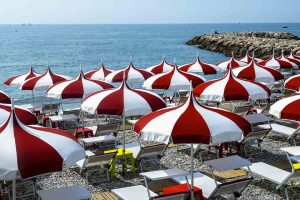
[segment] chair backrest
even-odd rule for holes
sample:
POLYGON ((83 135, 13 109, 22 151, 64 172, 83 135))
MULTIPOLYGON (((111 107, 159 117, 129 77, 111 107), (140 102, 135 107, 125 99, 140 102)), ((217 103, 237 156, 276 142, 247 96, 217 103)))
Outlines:
POLYGON ((241 142, 242 143, 244 143, 250 141, 259 140, 264 138, 272 129, 271 128, 269 129, 265 129, 255 130, 249 133, 245 136, 241 142))
POLYGON ((80 110, 70 110, 68 111, 64 111, 63 114, 73 114, 77 116, 81 115, 80 114, 80 110))
POLYGON ((175 193, 177 194, 172 194, 162 195, 154 197, 153 198, 153 199, 158 200, 185 200, 187 195, 185 194, 187 193, 175 193))
POLYGON ((112 124, 107 124, 97 125, 97 130, 95 136, 108 135, 113 133, 114 134, 118 133, 118 132, 120 125, 119 123, 116 123, 112 124))
POLYGON ((252 180, 252 178, 245 178, 236 180, 233 181, 227 182, 220 184, 218 184, 216 188, 209 198, 213 198, 226 194, 240 193, 247 187, 252 180))
POLYGON ((296 129, 295 130, 291 136, 289 137, 293 138, 298 137, 296 136, 300 135, 300 126, 296 129))
POLYGON ((92 156, 87 157, 84 163, 84 166, 85 168, 88 167, 98 166, 104 164, 110 164, 110 163, 114 158, 116 154, 116 152, 111 153, 103 154, 104 153, 94 155, 92 156))
POLYGON ((148 157, 158 156, 163 155, 163 154, 166 149, 167 145, 165 144, 158 144, 154 145, 150 145, 142 147, 141 148, 141 149, 137 157, 137 159, 148 157))

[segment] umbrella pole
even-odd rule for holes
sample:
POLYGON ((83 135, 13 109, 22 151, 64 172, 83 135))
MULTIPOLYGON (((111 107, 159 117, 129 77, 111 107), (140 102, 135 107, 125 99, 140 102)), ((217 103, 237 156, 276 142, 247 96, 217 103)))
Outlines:
POLYGON ((16 200, 16 179, 13 179, 12 184, 12 200, 16 200))
POLYGON ((191 144, 191 199, 194 200, 194 193, 193 189, 194 187, 194 173, 193 175, 194 168, 193 153, 194 155, 193 149, 193 147, 194 149, 193 144, 191 144))
POLYGON ((34 90, 32 90, 32 102, 34 105, 34 90))
POLYGON ((123 175, 125 175, 125 111, 123 111, 123 151, 122 149, 123 153, 122 156, 123 154, 123 159, 122 168, 123 172, 122 170, 123 175))

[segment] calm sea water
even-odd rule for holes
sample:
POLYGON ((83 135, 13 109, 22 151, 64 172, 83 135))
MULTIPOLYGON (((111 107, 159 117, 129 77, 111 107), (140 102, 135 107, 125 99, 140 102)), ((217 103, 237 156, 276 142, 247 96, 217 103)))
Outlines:
MULTIPOLYGON (((102 60, 107 68, 116 69, 124 68, 128 64, 130 57, 136 67, 145 68, 159 63, 164 55, 169 62, 173 62, 175 57, 177 64, 181 64, 192 62, 198 52, 203 61, 210 63, 215 63, 227 59, 223 54, 201 50, 195 47, 186 45, 185 42, 196 35, 209 33, 213 30, 218 30, 219 32, 242 31, 288 31, 296 35, 300 36, 300 24, 288 24, 289 29, 281 29, 282 24, 178 24, 174 25, 34 25, 30 26, 12 25, 0 25, 0 89, 5 91, 14 98, 30 97, 32 92, 26 91, 19 91, 18 88, 12 88, 2 84, 6 79, 14 75, 26 72, 31 64, 39 72, 43 72, 46 68, 48 62, 54 72, 76 77, 82 64, 83 71, 87 71, 97 67, 102 60)), ((39 91, 38 95, 43 94, 39 91)))

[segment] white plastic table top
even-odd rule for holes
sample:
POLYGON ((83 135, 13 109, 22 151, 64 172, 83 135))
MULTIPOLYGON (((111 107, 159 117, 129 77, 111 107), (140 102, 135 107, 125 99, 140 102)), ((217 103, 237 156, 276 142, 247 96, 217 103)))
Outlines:
POLYGON ((158 180, 166 179, 171 178, 173 178, 181 176, 188 176, 190 173, 187 171, 175 168, 173 169, 159 170, 147 172, 140 173, 140 175, 145 177, 153 181, 158 180))
POLYGON ((279 149, 291 155, 296 156, 300 156, 300 146, 294 146, 290 147, 284 147, 279 149))
POLYGON ((104 136, 100 136, 94 137, 84 138, 80 139, 80 141, 86 144, 97 143, 105 142, 116 141, 117 138, 114 136, 110 135, 106 135, 104 136))
POLYGON ((53 122, 64 121, 73 120, 77 120, 78 118, 76 115, 72 114, 68 114, 64 115, 50 116, 49 115, 49 119, 53 122))
POLYGON ((91 194, 84 186, 80 185, 73 185, 71 186, 64 187, 60 188, 57 188, 45 190, 38 190, 37 193, 42 200, 75 200, 86 199, 90 199, 92 195, 91 194))
MULTIPOLYGON (((117 189, 113 189, 112 192, 122 199, 125 200, 136 200, 134 199, 141 200, 149 200, 147 188, 142 185, 138 185, 136 186, 126 187, 117 189)), ((149 190, 151 198, 152 197, 154 197, 158 195, 150 190, 149 190)))
POLYGON ((226 157, 224 158, 220 158, 218 159, 205 161, 204 164, 212 167, 214 170, 219 171, 224 171, 241 168, 243 167, 247 167, 251 165, 251 162, 239 156, 235 155, 233 156, 226 157))

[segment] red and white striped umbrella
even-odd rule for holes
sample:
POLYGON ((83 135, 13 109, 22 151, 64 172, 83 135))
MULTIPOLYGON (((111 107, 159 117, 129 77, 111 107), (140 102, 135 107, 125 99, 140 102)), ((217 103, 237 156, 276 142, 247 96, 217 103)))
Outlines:
POLYGON ((203 73, 204 75, 215 74, 216 74, 221 71, 221 69, 215 65, 211 64, 208 64, 200 61, 199 57, 197 57, 196 61, 195 61, 192 63, 186 64, 179 67, 179 69, 185 72, 203 73))
MULTIPOLYGON (((35 115, 29 110, 23 107, 19 106, 15 106, 15 111, 19 119, 23 124, 28 125, 33 125, 38 124, 38 121, 35 115)), ((0 104, 0 125, 1 125, 9 118, 11 111, 11 104, 0 104)))
POLYGON ((105 89, 113 88, 114 87, 110 84, 103 81, 97 80, 93 80, 87 79, 83 74, 81 70, 80 73, 76 79, 72 80, 68 80, 60 82, 47 89, 46 96, 49 97, 61 99, 74 98, 82 98, 87 95, 92 93, 98 91, 105 89))
POLYGON ((105 80, 109 82, 122 82, 123 80, 123 76, 125 73, 125 78, 128 83, 139 82, 143 82, 154 74, 145 70, 135 68, 131 62, 130 63, 125 69, 115 71, 106 76, 105 80))
POLYGON ((5 81, 4 84, 14 86, 19 86, 27 80, 34 77, 41 75, 37 73, 32 69, 34 68, 30 67, 30 70, 25 74, 14 76, 5 81))
POLYGON ((269 113, 275 116, 280 119, 283 119, 296 121, 300 121, 300 95, 292 95, 294 96, 287 97, 280 100, 273 104, 270 108, 269 113))
POLYGON ((299 61, 295 59, 289 58, 287 57, 282 53, 280 57, 278 57, 278 59, 289 63, 294 67, 291 68, 295 69, 298 69, 300 65, 300 61, 299 61))
POLYGON ((102 63, 97 69, 89 71, 90 72, 85 73, 85 77, 89 79, 98 80, 105 80, 105 77, 109 74, 113 72, 113 70, 106 69, 104 65, 102 63))
POLYGON ((161 74, 158 74, 151 77, 144 82, 143 87, 147 89, 155 89, 176 90, 188 90, 190 87, 190 80, 192 83, 193 87, 205 82, 207 80, 206 79, 199 75, 184 72, 180 70, 179 70, 176 65, 170 72, 166 72, 161 74))
POLYGON ((239 101, 243 100, 248 101, 249 99, 253 100, 262 99, 268 99, 271 94, 271 92, 267 87, 262 84, 255 82, 244 80, 238 79, 233 73, 231 69, 223 76, 225 77, 209 81, 198 86, 193 90, 195 96, 199 97, 201 100, 222 102, 223 101, 233 101, 237 100, 239 101))
POLYGON ((11 99, 10 98, 5 92, 1 91, 0 92, 0 103, 4 103, 9 104, 11 103, 11 99))
POLYGON ((231 67, 234 68, 244 66, 248 64, 244 62, 238 60, 233 57, 231 57, 230 60, 222 62, 216 64, 221 70, 226 71, 231 67))
POLYGON ((152 66, 146 69, 148 71, 154 74, 158 74, 171 71, 172 70, 174 65, 172 65, 168 63, 167 63, 165 59, 163 59, 163 60, 160 64, 152 66))
POLYGON ((252 60, 247 66, 241 67, 236 68, 232 70, 232 71, 237 78, 244 79, 252 81, 267 83, 273 83, 276 81, 282 80, 285 78, 284 77, 281 72, 278 71, 272 68, 259 66, 256 62, 252 60))
POLYGON ((261 61, 262 62, 258 62, 258 64, 266 67, 269 67, 277 69, 292 69, 293 67, 293 65, 289 62, 282 60, 278 58, 275 58, 274 53, 273 54, 269 59, 261 61))
POLYGON ((119 115, 131 116, 144 115, 150 112, 152 112, 162 108, 166 107, 164 100, 157 94, 149 91, 138 89, 133 89, 129 87, 124 80, 121 85, 117 88, 104 90, 94 93, 85 98, 81 106, 81 110, 92 114, 96 114, 119 115))
POLYGON ((288 58, 293 59, 299 61, 300 61, 300 56, 295 55, 292 51, 288 57, 287 55, 288 58))
POLYGON ((251 130, 251 125, 242 117, 230 112, 221 109, 208 107, 201 105, 197 102, 192 93, 186 102, 180 106, 162 109, 144 116, 136 122, 133 130, 141 136, 141 139, 167 143, 172 139, 173 143, 192 144, 217 144, 230 141, 237 141, 242 139, 244 133, 246 136, 251 130))
POLYGON ((26 125, 21 122, 15 114, 13 110, 8 119, 0 128, 1 132, 0 137, 0 158, 1 162, 0 169, 0 180, 9 180, 16 179, 20 175, 22 179, 33 177, 44 174, 62 171, 63 165, 69 167, 79 160, 85 158, 85 152, 82 146, 78 143, 76 139, 68 133, 62 130, 42 127, 34 125, 26 125))
POLYGON ((300 74, 298 75, 296 75, 292 76, 286 80, 284 84, 286 89, 290 89, 292 90, 299 91, 300 89, 300 74))
POLYGON ((44 89, 57 83, 66 80, 70 80, 71 78, 67 76, 56 74, 53 73, 49 67, 46 72, 43 74, 36 77, 31 78, 25 81, 20 87, 21 90, 35 90, 44 89))
MULTIPOLYGON (((253 57, 249 56, 248 52, 244 57, 239 60, 241 61, 249 64, 252 60, 252 58, 253 57)), ((255 61, 259 62, 264 60, 257 58, 255 58, 255 61)))

